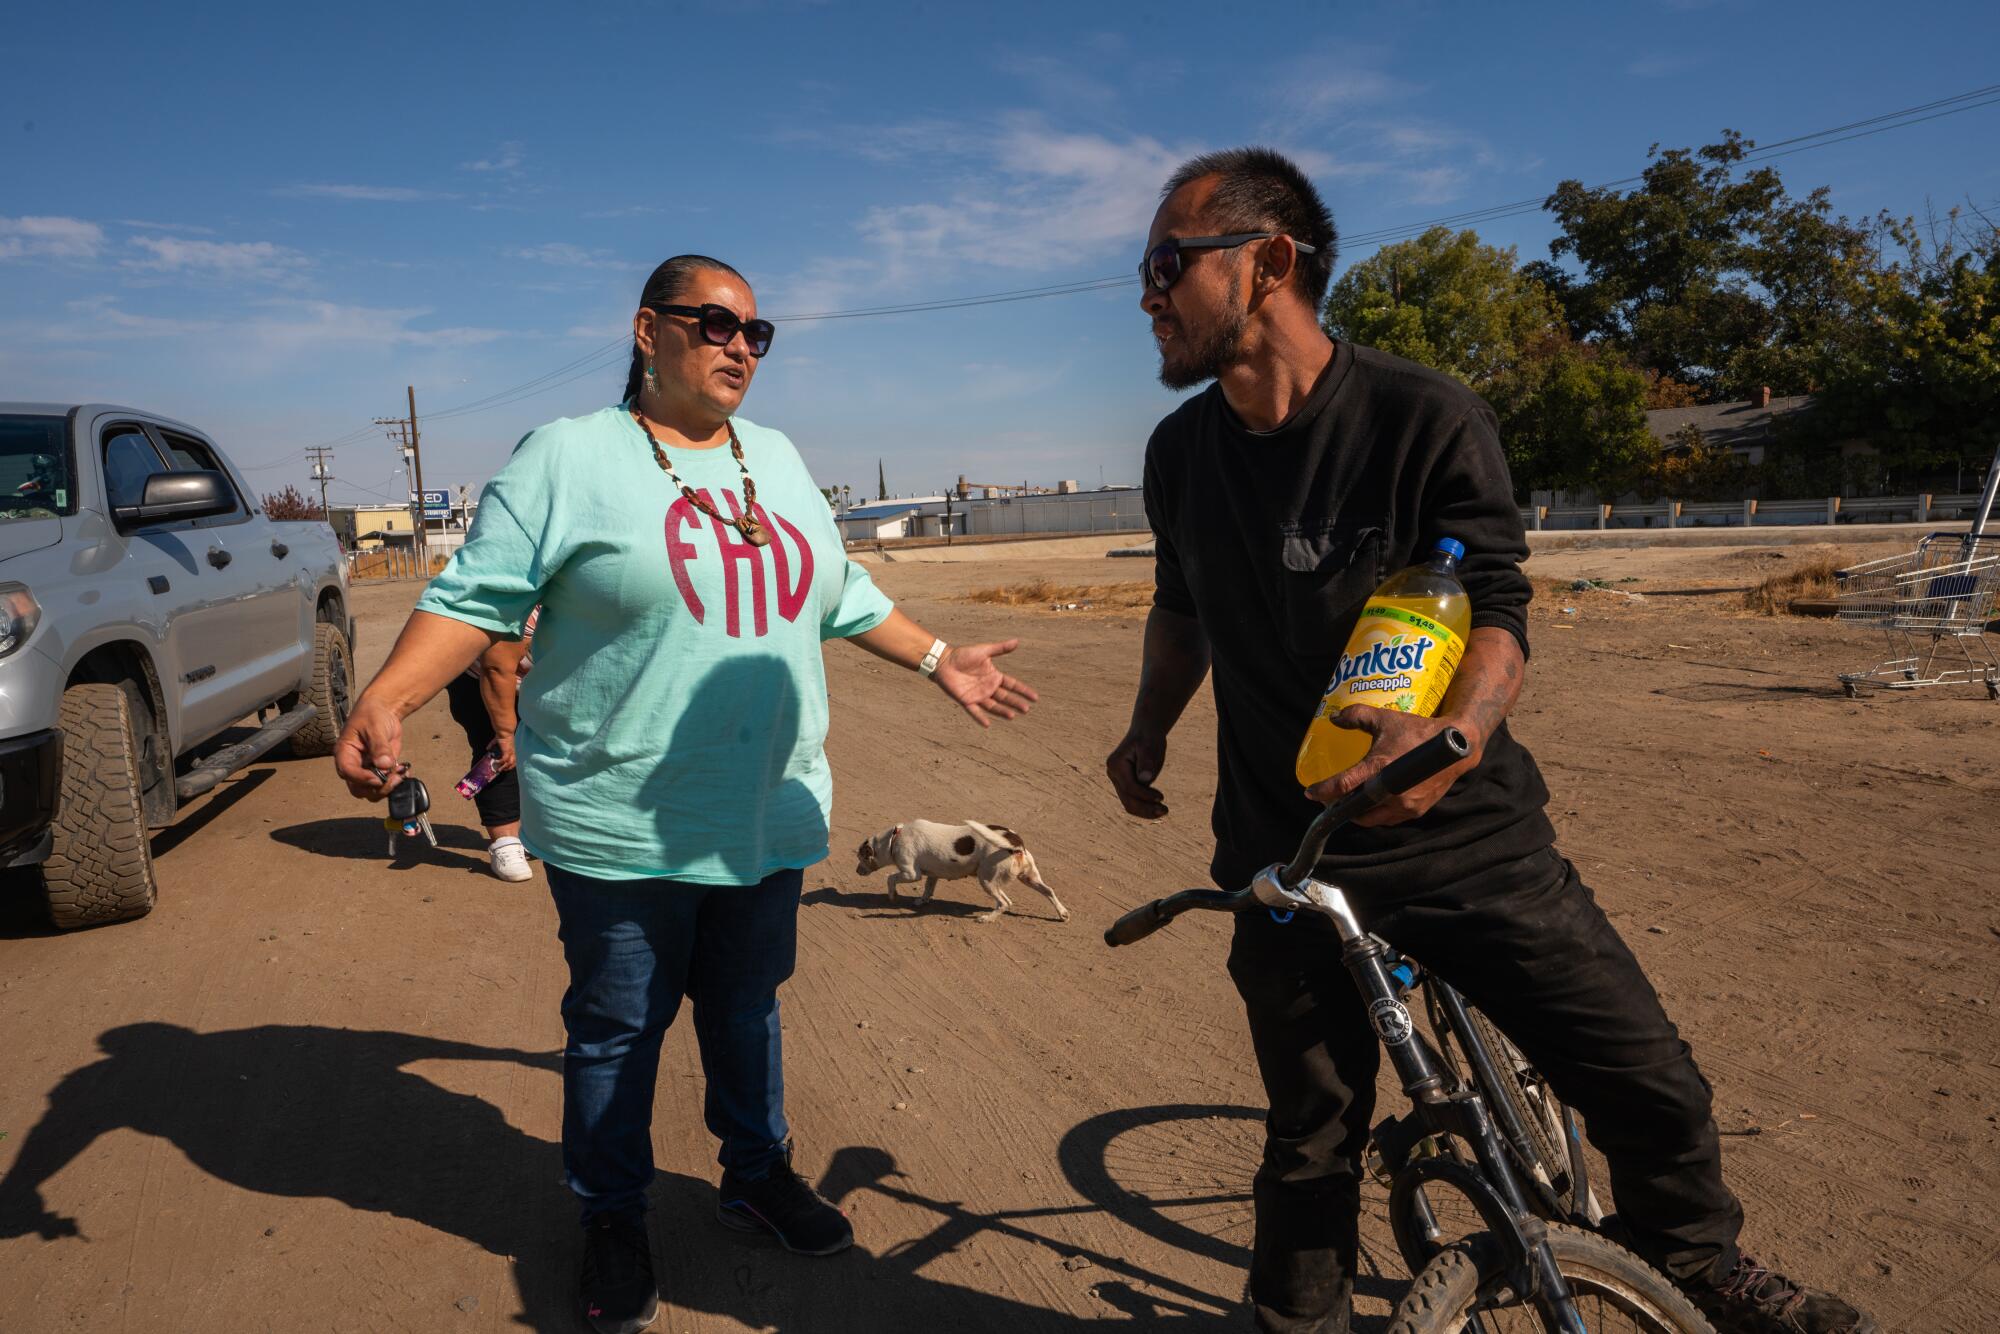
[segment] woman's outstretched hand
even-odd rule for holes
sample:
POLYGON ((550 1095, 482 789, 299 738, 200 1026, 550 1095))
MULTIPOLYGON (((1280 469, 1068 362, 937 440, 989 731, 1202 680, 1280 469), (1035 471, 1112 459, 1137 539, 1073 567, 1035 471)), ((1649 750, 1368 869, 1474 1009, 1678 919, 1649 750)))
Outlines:
POLYGON ((1029 711, 1038 698, 1037 693, 1023 682, 1000 671, 995 660, 1017 649, 1018 639, 998 643, 950 647, 940 661, 931 678, 982 727, 990 727, 992 719, 1011 720, 1029 711))

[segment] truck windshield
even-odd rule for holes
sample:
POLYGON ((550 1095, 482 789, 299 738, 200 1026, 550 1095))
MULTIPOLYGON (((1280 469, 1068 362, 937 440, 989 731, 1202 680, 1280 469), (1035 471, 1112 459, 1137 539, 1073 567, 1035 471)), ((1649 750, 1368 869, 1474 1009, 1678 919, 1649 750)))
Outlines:
POLYGON ((65 419, 57 416, 0 415, 0 521, 52 517, 75 512, 75 487, 70 471, 65 419))

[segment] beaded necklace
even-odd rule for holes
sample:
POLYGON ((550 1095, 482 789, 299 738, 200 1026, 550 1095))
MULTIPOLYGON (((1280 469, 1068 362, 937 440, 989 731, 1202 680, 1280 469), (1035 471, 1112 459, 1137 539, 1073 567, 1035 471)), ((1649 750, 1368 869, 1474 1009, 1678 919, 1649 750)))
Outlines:
POLYGON ((743 514, 728 519, 710 502, 680 479, 646 419, 635 407, 630 413, 651 444, 656 463, 685 499, 698 510, 720 523, 727 523, 735 527, 746 541, 756 547, 767 546, 771 540, 768 532, 755 516, 756 486, 745 461, 743 448, 731 420, 725 420, 731 451, 743 477, 743 514))

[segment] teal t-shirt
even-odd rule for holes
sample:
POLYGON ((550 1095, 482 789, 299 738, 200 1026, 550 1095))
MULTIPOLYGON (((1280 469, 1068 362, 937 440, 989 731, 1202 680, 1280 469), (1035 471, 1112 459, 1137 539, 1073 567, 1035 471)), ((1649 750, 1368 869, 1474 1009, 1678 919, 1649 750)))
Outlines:
MULTIPOLYGON (((421 597, 417 608, 516 637, 539 602, 533 669, 522 681, 516 749, 523 792, 523 842, 550 864, 599 878, 663 877, 715 885, 752 885, 778 870, 808 867, 827 855, 832 784, 823 749, 828 714, 821 641, 865 633, 887 619, 893 607, 861 567, 848 560, 830 509, 786 435, 735 419, 770 544, 758 549, 687 502, 657 465, 646 437, 621 406, 543 426, 527 436, 485 491, 467 542, 421 597)), ((727 446, 668 451, 679 477, 727 516, 742 512, 741 474, 727 446)))

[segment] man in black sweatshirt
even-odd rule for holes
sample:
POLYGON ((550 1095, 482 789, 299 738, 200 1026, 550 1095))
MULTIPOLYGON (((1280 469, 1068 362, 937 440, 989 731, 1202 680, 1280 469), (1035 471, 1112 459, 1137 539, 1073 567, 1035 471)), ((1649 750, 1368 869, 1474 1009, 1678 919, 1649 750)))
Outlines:
MULTIPOLYGON (((1331 844, 1317 874, 1347 890, 1365 925, 1437 972, 1495 1020, 1583 1119, 1609 1164, 1618 1214, 1640 1254, 1677 1280, 1723 1332, 1875 1334, 1876 1322, 1835 1297, 1786 1280, 1737 1250, 1742 1208, 1723 1182, 1709 1088, 1639 965, 1554 844, 1541 773, 1506 727, 1526 666, 1527 547, 1490 408, 1457 381, 1404 360, 1327 338, 1316 318, 1333 266, 1337 233, 1323 201, 1296 165, 1265 149, 1240 149, 1192 159, 1169 180, 1147 241, 1143 296, 1169 389, 1214 382, 1159 423, 1148 445, 1143 485, 1157 552, 1156 589, 1131 727, 1106 764, 1124 808, 1147 819, 1167 813, 1158 782, 1169 732, 1211 669, 1220 732, 1212 875, 1230 889, 1294 851, 1314 813, 1450 723, 1472 740, 1472 758, 1366 815, 1331 844), (1367 597, 1386 574, 1421 559, 1446 536, 1465 545, 1461 576, 1474 610, 1468 646, 1437 718, 1354 705, 1339 720, 1374 737, 1368 759, 1304 794, 1293 779, 1295 752, 1367 597)), ((1360 1155, 1369 1134, 1379 1047, 1324 922, 1239 914, 1228 966, 1243 1000, 1270 1107, 1264 1156, 1254 1186, 1256 1221, 1250 1288, 1259 1328, 1279 1334, 1328 1334, 1346 1330, 1357 1245, 1360 1155)))

